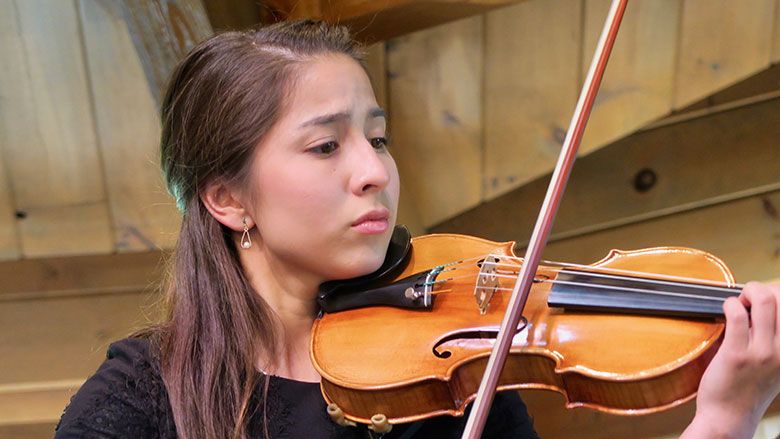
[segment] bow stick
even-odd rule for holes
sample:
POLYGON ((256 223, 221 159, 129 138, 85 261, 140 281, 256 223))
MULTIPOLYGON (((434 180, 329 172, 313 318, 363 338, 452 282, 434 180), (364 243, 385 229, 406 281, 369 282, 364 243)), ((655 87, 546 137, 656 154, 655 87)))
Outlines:
POLYGON ((628 0, 613 0, 610 10, 587 75, 554 171, 540 212, 528 246, 518 279, 514 286, 500 330, 493 348, 462 437, 472 439, 480 438, 496 390, 500 374, 503 369, 518 324, 528 297, 534 276, 545 245, 574 161, 588 119, 628 0))

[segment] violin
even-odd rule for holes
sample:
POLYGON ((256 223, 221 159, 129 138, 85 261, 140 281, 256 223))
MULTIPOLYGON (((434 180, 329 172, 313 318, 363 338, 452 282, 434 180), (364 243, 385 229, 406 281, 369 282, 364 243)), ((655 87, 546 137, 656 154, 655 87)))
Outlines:
MULTIPOLYGON (((374 275, 344 283, 325 283, 317 300, 324 311, 314 324, 310 348, 313 365, 322 376, 321 387, 333 418, 344 425, 354 422, 372 425, 380 432, 392 425, 443 415, 463 415, 465 407, 474 398, 501 323, 511 291, 523 261, 513 253, 514 242, 499 243, 470 236, 450 234, 428 235, 409 240, 408 230, 396 228, 385 265, 374 275)), ((695 397, 700 378, 718 348, 724 328, 722 303, 741 289, 722 260, 701 250, 677 247, 662 247, 631 251, 615 250, 591 265, 545 263, 536 270, 531 291, 498 382, 498 390, 545 389, 564 394, 568 407, 588 407, 615 414, 648 414, 680 405, 695 397)))

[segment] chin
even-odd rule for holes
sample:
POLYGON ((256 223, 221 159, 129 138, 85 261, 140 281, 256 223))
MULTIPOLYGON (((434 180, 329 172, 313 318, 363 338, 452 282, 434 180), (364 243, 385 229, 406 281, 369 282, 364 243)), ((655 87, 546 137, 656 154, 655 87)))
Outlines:
POLYGON ((344 264, 337 268, 334 273, 334 279, 349 279, 358 277, 372 273, 380 268, 384 261, 386 253, 386 246, 375 251, 361 252, 344 262, 344 264))

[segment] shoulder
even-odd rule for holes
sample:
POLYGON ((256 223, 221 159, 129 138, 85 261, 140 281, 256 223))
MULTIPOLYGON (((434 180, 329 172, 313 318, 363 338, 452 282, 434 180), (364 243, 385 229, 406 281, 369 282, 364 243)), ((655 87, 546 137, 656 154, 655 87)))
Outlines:
POLYGON ((175 435, 172 416, 166 390, 159 369, 159 365, 148 340, 139 338, 129 338, 112 343, 107 350, 106 358, 95 374, 90 377, 72 398, 57 427, 56 438, 82 437, 166 437, 165 431, 170 431, 171 437, 175 435))

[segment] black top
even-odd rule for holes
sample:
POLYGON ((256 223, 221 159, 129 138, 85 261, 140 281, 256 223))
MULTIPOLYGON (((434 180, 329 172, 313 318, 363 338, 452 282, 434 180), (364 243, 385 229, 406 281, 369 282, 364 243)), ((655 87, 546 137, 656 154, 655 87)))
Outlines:
MULTIPOLYGON (((176 438, 176 431, 171 409, 157 362, 150 354, 149 340, 130 338, 113 343, 107 351, 107 359, 73 397, 57 426, 55 438, 176 438)), ((326 412, 326 406, 317 383, 301 382, 273 376, 269 382, 267 409, 268 429, 271 438, 368 438, 365 428, 342 427, 333 423, 326 412)), ((516 392, 500 392, 496 396, 483 434, 484 438, 507 438, 538 439, 525 406, 516 392)), ((395 425, 389 434, 384 435, 382 439, 437 438, 459 438, 466 422, 466 417, 441 416, 409 424, 395 425)), ((249 437, 263 438, 263 410, 257 410, 248 422, 249 437)), ((255 392, 255 398, 261 399, 263 391, 261 384, 255 392)))

